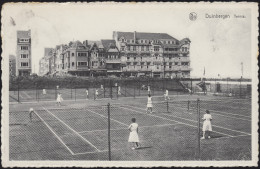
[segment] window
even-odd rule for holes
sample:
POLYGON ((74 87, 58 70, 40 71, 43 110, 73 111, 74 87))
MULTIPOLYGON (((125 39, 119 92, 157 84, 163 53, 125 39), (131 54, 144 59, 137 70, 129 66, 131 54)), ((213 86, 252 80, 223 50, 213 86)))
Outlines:
POLYGON ((72 67, 74 67, 74 62, 72 62, 72 67))
MULTIPOLYGON (((79 53, 78 51, 77 55, 78 53, 78 57, 84 56, 82 57, 87 56, 87 53, 79 53)), ((73 54, 74 54, 74 53, 73 52, 73 54)))
POLYGON ((143 40, 141 40, 141 43, 143 43, 143 40))
POLYGON ((128 43, 131 41, 127 40, 128 43))
POLYGON ((136 51, 136 46, 133 46, 133 51, 136 51))
POLYGON ((169 57, 169 60, 171 60, 171 57, 169 57))
POLYGON ((131 63, 132 62, 127 62, 128 67, 131 63))
POLYGON ((30 48, 27 46, 21 46, 21 50, 28 50, 30 48))
POLYGON ((20 42, 29 42, 29 39, 19 39, 20 42))
POLYGON ((134 57, 134 60, 136 60, 136 57, 134 57))
POLYGON ((159 51, 159 47, 157 46, 155 46, 154 49, 154 51, 159 51))
POLYGON ((144 51, 144 47, 142 45, 141 47, 141 51, 144 51))
POLYGON ((29 66, 28 62, 21 62, 21 67, 28 67, 29 66))
POLYGON ((159 69, 159 65, 157 65, 157 69, 159 69))
POLYGON ((20 55, 21 59, 25 59, 28 58, 28 54, 21 54, 21 57, 20 55))
POLYGON ((130 57, 127 57, 127 60, 130 60, 130 57))
MULTIPOLYGON (((78 62, 78 66, 87 66, 87 62, 78 62)), ((74 64, 74 62, 72 62, 72 67, 74 64)), ((92 63, 93 65, 93 62, 92 63)))
POLYGON ((125 48, 123 47, 121 47, 121 51, 124 51, 125 48))
POLYGON ((173 68, 171 67, 173 66, 169 65, 169 69, 173 68))
POLYGON ((156 61, 158 58, 159 57, 156 57, 156 61))
POLYGON ((149 46, 147 46, 146 49, 146 51, 149 51, 149 46))
POLYGON ((127 46, 127 50, 130 51, 130 46, 127 46))
POLYGON ((178 65, 178 62, 175 62, 175 65, 178 65))
POLYGON ((73 57, 74 55, 74 53, 70 53, 72 54, 73 57))
POLYGON ((142 62, 142 58, 141 56, 141 60, 142 62))

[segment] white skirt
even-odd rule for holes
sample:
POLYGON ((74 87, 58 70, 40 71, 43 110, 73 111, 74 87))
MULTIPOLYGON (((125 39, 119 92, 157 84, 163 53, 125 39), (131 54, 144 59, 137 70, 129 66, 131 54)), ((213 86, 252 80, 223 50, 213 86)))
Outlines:
POLYGON ((139 142, 139 137, 137 132, 136 131, 132 131, 132 133, 131 131, 129 137, 128 142, 139 142))
POLYGON ((212 126, 210 121, 204 121, 203 123, 203 127, 202 131, 212 131, 212 126))

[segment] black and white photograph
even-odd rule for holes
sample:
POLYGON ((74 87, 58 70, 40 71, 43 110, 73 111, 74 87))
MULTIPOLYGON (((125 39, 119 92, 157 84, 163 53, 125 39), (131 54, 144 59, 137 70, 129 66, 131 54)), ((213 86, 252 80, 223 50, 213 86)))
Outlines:
POLYGON ((93 3, 28 3, 5 3, 2 7, 1 29, 2 43, 2 90, 1 137, 2 166, 7 167, 119 167, 193 166, 257 166, 259 150, 258 139, 258 3, 242 3, 228 2, 208 3, 204 2, 194 3, 159 3, 155 2, 139 3, 117 3, 113 2, 93 3))

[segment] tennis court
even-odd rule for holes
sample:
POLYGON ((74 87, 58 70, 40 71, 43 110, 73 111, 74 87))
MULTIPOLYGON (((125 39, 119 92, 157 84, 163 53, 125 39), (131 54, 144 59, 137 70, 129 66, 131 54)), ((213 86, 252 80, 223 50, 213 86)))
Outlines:
POLYGON ((124 98, 116 100, 107 99, 91 100, 64 101, 60 108, 52 101, 27 104, 10 104, 9 120, 10 124, 10 160, 109 160, 109 153, 111 160, 193 160, 197 159, 206 160, 218 159, 219 160, 237 160, 241 159, 250 160, 251 142, 251 104, 250 100, 240 99, 233 100, 228 98, 201 96, 198 102, 198 96, 180 96, 178 97, 171 97, 171 101, 164 101, 162 97, 154 97, 153 110, 152 114, 146 114, 146 102, 147 98, 124 98), (197 119, 201 119, 206 109, 210 110, 213 118, 211 139, 200 140, 202 131, 198 132, 198 127, 202 128, 202 122, 197 119), (127 129, 130 124, 133 117, 136 118, 139 128, 139 133, 141 148, 136 150, 132 150, 131 146, 128 142, 129 130, 127 129), (30 122, 28 110, 32 106, 35 111, 30 122), (108 117, 108 109, 110 113, 108 117), (109 108, 107 103, 110 103, 109 108))

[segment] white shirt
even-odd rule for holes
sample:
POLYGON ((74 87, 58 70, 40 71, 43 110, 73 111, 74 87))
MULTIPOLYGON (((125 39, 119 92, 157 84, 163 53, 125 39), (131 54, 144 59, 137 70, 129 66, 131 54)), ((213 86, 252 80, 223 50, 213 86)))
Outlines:
POLYGON ((203 119, 203 120, 208 121, 212 120, 212 118, 211 114, 204 114, 203 119))

